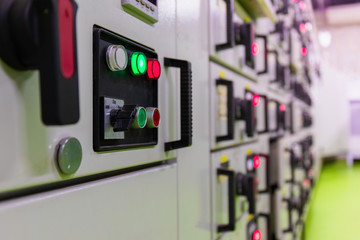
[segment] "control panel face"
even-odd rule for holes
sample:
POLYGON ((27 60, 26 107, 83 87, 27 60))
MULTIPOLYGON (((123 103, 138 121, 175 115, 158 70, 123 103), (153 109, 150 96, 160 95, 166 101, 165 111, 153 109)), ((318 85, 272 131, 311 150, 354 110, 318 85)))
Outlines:
POLYGON ((94 125, 93 147, 95 151, 100 151, 129 148, 152 145, 156 145, 158 140, 158 127, 160 123, 160 113, 158 107, 158 85, 157 81, 160 75, 161 69, 156 52, 152 49, 114 33, 99 27, 94 26, 94 105, 93 113, 94 125))

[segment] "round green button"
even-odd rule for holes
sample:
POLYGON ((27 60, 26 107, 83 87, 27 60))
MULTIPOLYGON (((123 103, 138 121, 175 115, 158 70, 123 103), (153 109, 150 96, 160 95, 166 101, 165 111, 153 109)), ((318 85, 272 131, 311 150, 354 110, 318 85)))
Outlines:
POLYGON ((145 108, 140 108, 138 114, 138 121, 140 128, 141 128, 145 127, 147 121, 147 117, 145 108))
POLYGON ((82 157, 82 148, 80 142, 75 138, 63 138, 59 143, 59 145, 57 155, 57 163, 60 171, 63 173, 68 175, 73 174, 79 169, 81 163, 82 157))

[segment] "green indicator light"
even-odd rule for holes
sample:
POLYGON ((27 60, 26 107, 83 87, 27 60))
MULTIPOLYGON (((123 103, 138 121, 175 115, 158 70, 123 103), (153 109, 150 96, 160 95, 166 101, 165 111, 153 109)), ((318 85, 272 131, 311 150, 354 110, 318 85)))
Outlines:
POLYGON ((137 63, 138 71, 141 73, 139 74, 144 74, 146 72, 147 66, 147 61, 146 57, 143 53, 139 53, 138 57, 137 58, 137 63))
POLYGON ((131 60, 131 69, 133 74, 135 75, 139 75, 140 73, 137 66, 137 61, 139 54, 138 52, 134 52, 136 53, 132 53, 130 56, 131 60))
POLYGON ((138 117, 137 115, 139 127, 141 128, 145 127, 147 120, 147 116, 145 108, 140 108, 138 112, 138 117))

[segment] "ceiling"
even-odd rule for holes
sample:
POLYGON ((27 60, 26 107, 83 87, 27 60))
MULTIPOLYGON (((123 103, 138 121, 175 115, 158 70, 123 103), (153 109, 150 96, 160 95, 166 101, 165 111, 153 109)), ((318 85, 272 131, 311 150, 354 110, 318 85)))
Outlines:
POLYGON ((335 6, 351 4, 356 3, 360 3, 360 0, 312 0, 313 6, 315 10, 320 10, 324 9, 328 7, 335 6))

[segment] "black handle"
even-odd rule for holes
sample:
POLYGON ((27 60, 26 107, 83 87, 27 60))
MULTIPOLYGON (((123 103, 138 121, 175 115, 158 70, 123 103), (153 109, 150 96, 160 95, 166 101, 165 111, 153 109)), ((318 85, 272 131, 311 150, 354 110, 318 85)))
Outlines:
POLYGON ((177 149, 193 145, 192 144, 192 76, 191 63, 187 61, 176 59, 164 58, 164 65, 167 67, 173 67, 180 68, 180 81, 181 103, 181 139, 179 140, 165 143, 165 151, 177 149))
POLYGON ((223 175, 228 177, 228 223, 226 224, 219 224, 217 227, 217 231, 220 232, 232 231, 235 230, 235 220, 236 222, 235 215, 235 172, 231 170, 220 168, 218 169, 217 170, 217 175, 223 175))
POLYGON ((266 95, 259 95, 260 98, 263 98, 264 102, 264 121, 265 127, 264 125, 264 130, 262 130, 258 131, 258 134, 263 134, 268 132, 269 131, 268 120, 268 99, 266 95))
POLYGON ((290 198, 283 198, 282 201, 286 203, 287 203, 288 219, 288 227, 285 229, 283 229, 283 233, 293 232, 291 231, 293 231, 292 220, 292 212, 293 206, 292 199, 290 198))
POLYGON ((276 132, 280 129, 279 118, 279 112, 278 114, 279 109, 279 105, 280 105, 279 101, 278 101, 274 99, 270 99, 269 98, 268 103, 272 102, 276 104, 276 115, 275 113, 276 119, 276 128, 274 129, 269 129, 269 132, 276 132))
POLYGON ((227 30, 226 39, 227 39, 225 43, 219 44, 216 45, 216 51, 219 51, 231 48, 234 46, 235 42, 235 37, 233 20, 234 4, 234 0, 225 0, 227 6, 226 9, 226 22, 227 30))
POLYGON ((276 82, 281 81, 280 77, 281 77, 280 75, 282 70, 282 66, 279 61, 278 52, 279 51, 273 50, 267 52, 275 55, 276 65, 276 74, 275 79, 270 81, 270 83, 272 83, 276 82))
POLYGON ((216 140, 217 142, 234 139, 234 135, 235 115, 234 92, 233 86, 233 82, 231 81, 226 80, 222 79, 218 79, 217 81, 216 79, 216 86, 221 85, 226 87, 227 89, 227 134, 222 136, 216 136, 216 140))
POLYGON ((0 55, 3 60, 13 68, 20 70, 38 69, 40 73, 41 107, 42 113, 42 120, 45 125, 63 125, 76 123, 80 118, 79 109, 78 76, 77 63, 76 28, 76 19, 77 6, 74 0, 3 0, 0 4, 0 55))
POLYGON ((270 159, 270 158, 268 154, 258 154, 259 158, 260 157, 266 158, 265 159, 266 168, 265 166, 266 176, 266 188, 262 190, 258 190, 259 193, 270 193, 270 161, 269 163, 270 159))
POLYGON ((264 40, 264 69, 261 71, 257 72, 258 75, 260 75, 268 73, 268 52, 267 41, 268 43, 267 36, 265 35, 256 35, 256 38, 260 38, 264 40))

